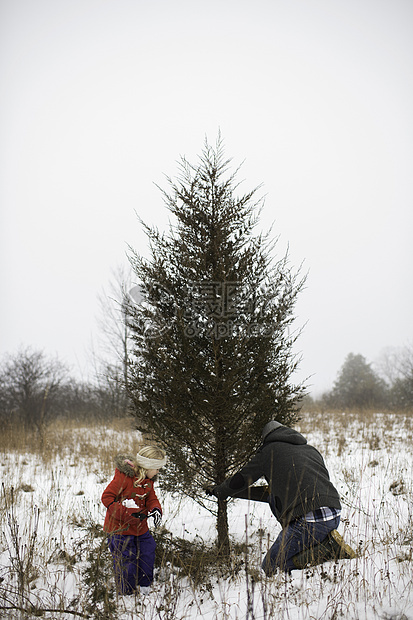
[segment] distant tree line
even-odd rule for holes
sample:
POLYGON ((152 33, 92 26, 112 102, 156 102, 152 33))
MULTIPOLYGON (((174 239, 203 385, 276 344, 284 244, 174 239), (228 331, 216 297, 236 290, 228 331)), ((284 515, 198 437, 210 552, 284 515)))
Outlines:
POLYGON ((372 367, 361 354, 349 353, 342 367, 339 372, 331 390, 323 394, 321 398, 315 400, 310 397, 306 397, 304 407, 312 407, 324 410, 332 409, 355 410, 380 409, 386 411, 413 411, 413 346, 407 346, 398 350, 389 350, 384 353, 376 371, 372 367))
POLYGON ((52 421, 59 419, 107 419, 124 415, 127 410, 127 402, 121 368, 116 369, 113 365, 103 370, 94 382, 83 382, 71 377, 67 367, 57 358, 49 358, 41 351, 28 347, 19 350, 15 355, 6 355, 0 364, 0 422, 3 426, 9 424, 20 425, 28 430, 36 431, 41 434, 52 421))
MULTIPOLYGON (((13 355, 7 354, 0 363, 0 422, 3 428, 8 424, 16 424, 41 434, 52 421, 60 419, 87 420, 107 420, 126 415, 130 412, 130 403, 125 389, 122 365, 109 364, 101 368, 96 380, 83 382, 73 378, 64 364, 57 358, 49 358, 41 351, 26 347, 13 355)), ((302 401, 302 410, 335 410, 340 409, 344 411, 373 409, 387 411, 413 411, 413 346, 407 346, 402 349, 387 351, 375 371, 361 354, 349 353, 344 362, 331 389, 318 398, 307 396, 302 401)))

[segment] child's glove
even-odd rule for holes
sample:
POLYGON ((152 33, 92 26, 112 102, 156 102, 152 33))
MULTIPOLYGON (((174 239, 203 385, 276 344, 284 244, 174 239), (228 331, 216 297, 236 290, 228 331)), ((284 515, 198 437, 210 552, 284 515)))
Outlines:
POLYGON ((162 515, 160 510, 158 509, 160 508, 154 508, 153 510, 148 513, 148 517, 153 517, 154 521, 154 525, 156 529, 157 528, 160 526, 162 519, 162 515))
POLYGON ((127 508, 139 509, 139 508, 133 499, 127 499, 122 502, 122 505, 127 508))

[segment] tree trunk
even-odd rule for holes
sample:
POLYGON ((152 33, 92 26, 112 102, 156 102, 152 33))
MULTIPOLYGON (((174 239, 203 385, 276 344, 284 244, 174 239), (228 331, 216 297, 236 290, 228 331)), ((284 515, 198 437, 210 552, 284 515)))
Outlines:
MULTIPOLYGON (((228 518, 227 509, 227 500, 222 500, 218 499, 218 509, 216 526, 218 535, 217 546, 218 544, 218 554, 221 560, 228 562, 230 555, 228 518)), ((225 435, 225 428, 220 424, 218 424, 215 432, 217 449, 216 468, 216 481, 218 485, 225 480, 227 473, 227 459, 224 439, 225 435)))
POLYGON ((218 535, 218 539, 217 543, 218 547, 218 557, 224 561, 228 561, 230 557, 229 532, 228 522, 227 507, 227 500, 218 500, 217 529, 218 535))

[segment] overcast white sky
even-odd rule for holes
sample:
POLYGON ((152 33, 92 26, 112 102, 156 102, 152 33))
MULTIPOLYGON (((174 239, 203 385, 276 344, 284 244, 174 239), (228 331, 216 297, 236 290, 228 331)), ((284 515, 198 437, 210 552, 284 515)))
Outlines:
POLYGON ((303 357, 299 379, 310 375, 314 393, 330 388, 348 352, 361 353, 372 363, 385 347, 400 347, 413 340, 413 204, 413 2, 409 0, 104 0, 0 0, 0 156, 1 262, 0 355, 15 352, 20 345, 31 345, 70 363, 75 373, 87 375, 91 343, 99 343, 97 298, 119 265, 126 264, 127 243, 143 254, 148 246, 134 211, 148 223, 166 229, 169 216, 156 183, 166 188, 165 175, 175 177, 180 155, 194 161, 202 150, 205 137, 214 145, 219 128, 235 167, 245 160, 241 172, 243 192, 262 184, 266 199, 260 227, 265 229, 274 221, 274 235, 280 235, 279 254, 289 242, 291 265, 309 271, 307 286, 296 306, 297 326, 307 324, 298 344, 303 357))

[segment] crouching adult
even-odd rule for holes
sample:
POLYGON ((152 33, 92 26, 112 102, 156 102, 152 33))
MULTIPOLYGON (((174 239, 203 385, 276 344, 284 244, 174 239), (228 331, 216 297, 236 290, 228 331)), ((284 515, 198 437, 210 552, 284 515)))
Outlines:
POLYGON ((354 552, 344 542, 336 530, 340 521, 341 504, 338 492, 330 480, 328 472, 321 454, 298 432, 275 421, 270 421, 262 430, 262 445, 252 459, 235 474, 219 485, 209 488, 209 493, 223 500, 230 496, 268 502, 273 513, 282 526, 282 530, 263 560, 262 567, 266 575, 272 575, 277 568, 287 572, 299 568, 329 560, 355 556, 354 552), (267 484, 266 488, 251 486, 261 478, 265 478, 267 484))

